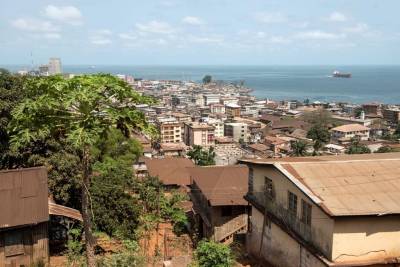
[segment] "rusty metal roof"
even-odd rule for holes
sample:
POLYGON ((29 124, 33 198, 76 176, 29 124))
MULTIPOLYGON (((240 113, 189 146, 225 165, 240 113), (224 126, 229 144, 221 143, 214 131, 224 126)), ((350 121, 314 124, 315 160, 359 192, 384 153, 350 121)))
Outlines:
POLYGON ((236 165, 232 166, 224 166, 198 167, 190 168, 190 172, 192 180, 198 186, 202 193, 213 206, 228 205, 247 205, 247 202, 243 198, 248 190, 248 167, 243 165, 236 165))
POLYGON ((51 215, 55 215, 62 216, 70 218, 81 221, 83 221, 82 215, 78 210, 74 209, 64 206, 57 204, 50 200, 48 201, 49 213, 51 215))
POLYGON ((31 168, 12 170, 8 170, 0 171, 0 209, 1 213, 0 220, 0 228, 14 227, 16 226, 32 224, 48 221, 49 217, 48 202, 47 170, 43 167, 39 167, 37 168, 31 168))
POLYGON ((145 163, 150 176, 158 176, 161 182, 162 182, 166 185, 190 185, 190 175, 187 167, 193 167, 194 165, 192 161, 186 158, 164 158, 162 159, 145 159, 145 163))

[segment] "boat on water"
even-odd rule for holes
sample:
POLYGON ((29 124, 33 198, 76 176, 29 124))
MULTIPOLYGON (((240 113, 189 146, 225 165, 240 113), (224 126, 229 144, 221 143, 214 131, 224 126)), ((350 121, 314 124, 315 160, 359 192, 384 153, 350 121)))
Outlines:
POLYGON ((350 73, 342 73, 338 71, 334 70, 336 71, 334 71, 332 76, 336 78, 351 78, 352 76, 352 74, 350 73))

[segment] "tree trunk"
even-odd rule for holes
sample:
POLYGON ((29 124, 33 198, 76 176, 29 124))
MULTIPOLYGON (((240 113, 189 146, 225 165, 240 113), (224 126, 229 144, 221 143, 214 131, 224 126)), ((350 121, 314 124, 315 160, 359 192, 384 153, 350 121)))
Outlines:
POLYGON ((92 220, 91 215, 92 213, 89 196, 89 192, 91 173, 90 155, 89 148, 85 146, 83 153, 83 169, 82 200, 82 213, 84 229, 85 237, 86 252, 87 266, 90 267, 96 267, 95 253, 94 249, 96 244, 92 231, 92 220))

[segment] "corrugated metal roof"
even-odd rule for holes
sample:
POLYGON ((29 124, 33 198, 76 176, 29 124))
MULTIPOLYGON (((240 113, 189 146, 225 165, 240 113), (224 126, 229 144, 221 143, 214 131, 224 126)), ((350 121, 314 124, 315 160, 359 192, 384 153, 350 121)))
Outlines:
POLYGON ((158 176, 160 180, 166 185, 190 185, 190 175, 187 167, 193 167, 194 165, 192 161, 186 158, 165 158, 161 159, 145 159, 145 163, 150 176, 158 176))
POLYGON ((248 190, 248 166, 236 165, 234 166, 224 166, 198 167, 190 168, 191 177, 201 191, 202 193, 213 206, 228 205, 247 205, 247 202, 243 199, 248 190))
POLYGON ((354 215, 372 215, 400 213, 400 159, 392 160, 384 160, 346 161, 303 163, 293 163, 281 164, 286 170, 299 180, 313 192, 313 194, 322 199, 320 205, 324 205, 331 215, 335 216, 354 215))
POLYGON ((83 221, 82 215, 78 210, 70 208, 65 206, 59 205, 49 200, 48 204, 49 210, 50 215, 55 215, 62 216, 74 219, 81 221, 83 221))
POLYGON ((14 227, 19 225, 36 224, 42 222, 48 221, 49 217, 48 204, 47 170, 43 167, 39 167, 37 168, 31 168, 12 170, 8 170, 0 171, 0 228, 14 227))

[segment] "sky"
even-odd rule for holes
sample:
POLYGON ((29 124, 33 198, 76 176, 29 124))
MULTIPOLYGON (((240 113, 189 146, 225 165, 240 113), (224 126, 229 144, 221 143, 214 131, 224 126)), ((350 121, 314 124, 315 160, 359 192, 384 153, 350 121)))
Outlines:
POLYGON ((101 0, 0 0, 0 65, 15 64, 42 64, 47 63, 49 57, 61 57, 63 64, 154 65, 329 65, 400 64, 400 0, 200 0, 115 0, 109 1, 101 0))

